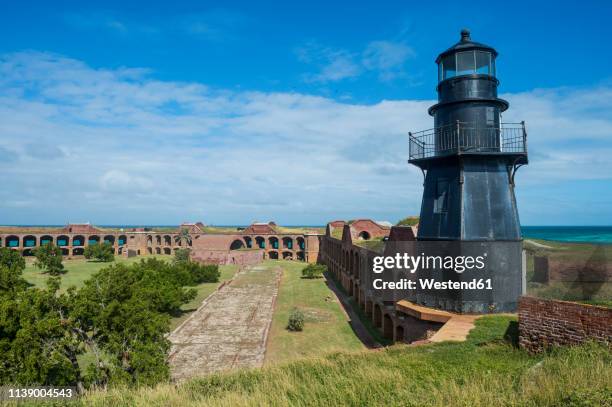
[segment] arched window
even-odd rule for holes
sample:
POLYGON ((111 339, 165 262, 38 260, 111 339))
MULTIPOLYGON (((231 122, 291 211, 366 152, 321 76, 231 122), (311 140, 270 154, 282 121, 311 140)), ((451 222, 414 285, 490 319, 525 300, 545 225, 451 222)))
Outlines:
POLYGON ((358 238, 362 240, 369 240, 371 237, 370 233, 366 231, 363 231, 359 233, 358 238))
POLYGON ((60 247, 64 247, 69 245, 69 237, 65 235, 61 235, 56 238, 56 245, 60 247))
POLYGON ((23 237, 23 246, 26 247, 35 247, 37 244, 37 240, 35 236, 30 235, 23 237))
POLYGON ((236 250, 244 248, 244 244, 242 240, 238 239, 237 239, 233 241, 230 246, 230 250, 236 250))

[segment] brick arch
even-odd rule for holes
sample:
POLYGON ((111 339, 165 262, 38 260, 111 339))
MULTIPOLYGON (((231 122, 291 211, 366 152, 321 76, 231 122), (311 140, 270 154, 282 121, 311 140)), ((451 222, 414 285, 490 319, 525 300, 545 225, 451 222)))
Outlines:
POLYGON ((382 310, 379 304, 375 303, 373 305, 372 315, 373 321, 374 326, 378 328, 382 328, 382 324, 383 320, 382 310))
POLYGON ((64 247, 69 246, 70 242, 70 240, 69 236, 65 235, 60 235, 56 237, 56 246, 60 247, 64 247))
POLYGON ((229 250, 237 250, 241 249, 245 247, 243 240, 239 239, 234 239, 230 245, 229 250))
POLYGON ((395 334, 394 341, 397 342, 404 342, 405 335, 404 328, 403 326, 398 324, 395 328, 395 334))
POLYGON ((286 236, 282 238, 283 248, 291 250, 293 249, 293 240, 290 236, 286 236))
POLYGON ((393 320, 390 315, 385 313, 384 315, 383 313, 382 328, 383 336, 388 339, 393 339, 394 329, 393 324, 393 320))
POLYGON ((14 235, 9 235, 11 236, 7 236, 5 240, 5 247, 19 247, 20 245, 20 240, 18 236, 14 235))
POLYGON ((268 241, 269 247, 276 250, 280 248, 279 245, 279 241, 278 237, 274 236, 272 236, 268 238, 268 241))
POLYGON ((23 247, 36 247, 37 245, 37 238, 33 235, 27 235, 22 238, 22 243, 23 247))

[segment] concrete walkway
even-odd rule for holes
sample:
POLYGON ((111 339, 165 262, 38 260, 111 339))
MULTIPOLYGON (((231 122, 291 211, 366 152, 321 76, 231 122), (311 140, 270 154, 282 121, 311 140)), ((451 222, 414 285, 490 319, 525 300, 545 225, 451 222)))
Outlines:
POLYGON ((428 340, 431 342, 456 341, 465 341, 469 333, 475 326, 474 321, 480 317, 480 315, 454 315, 428 340))
POLYGON ((238 368, 261 367, 264 360, 267 337, 271 321, 280 278, 280 269, 262 266, 252 266, 236 274, 233 280, 209 296, 191 316, 169 336, 172 346, 169 357, 172 379, 179 381, 220 371, 238 368))

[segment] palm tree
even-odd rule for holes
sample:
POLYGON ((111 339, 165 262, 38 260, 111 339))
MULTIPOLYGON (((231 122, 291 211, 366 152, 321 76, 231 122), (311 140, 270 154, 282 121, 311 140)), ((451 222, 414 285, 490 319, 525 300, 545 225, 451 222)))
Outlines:
POLYGON ((187 243, 188 247, 192 245, 192 238, 190 234, 188 229, 184 228, 174 237, 175 242, 179 245, 183 242, 187 243))

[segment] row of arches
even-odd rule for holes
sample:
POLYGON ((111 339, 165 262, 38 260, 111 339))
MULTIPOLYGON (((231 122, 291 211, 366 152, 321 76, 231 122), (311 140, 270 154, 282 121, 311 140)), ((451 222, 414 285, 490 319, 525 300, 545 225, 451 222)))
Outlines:
POLYGON ((405 341, 405 329, 400 320, 396 319, 394 310, 385 308, 384 304, 374 300, 371 296, 367 296, 365 290, 360 287, 359 280, 359 272, 362 266, 368 263, 368 257, 364 255, 360 255, 359 251, 355 250, 354 246, 348 249, 342 245, 342 242, 336 239, 326 238, 322 241, 321 250, 321 258, 332 274, 344 289, 349 296, 353 297, 360 308, 372 321, 374 326, 382 332, 383 336, 395 342, 401 342, 405 341))
MULTIPOLYGON (((84 247, 77 247, 73 248, 65 247, 61 247, 62 256, 66 257, 83 256, 84 254, 84 247)), ((21 251, 21 253, 24 257, 35 256, 34 248, 26 248, 21 251)), ((121 254, 122 250, 120 247, 117 254, 121 254)))
MULTIPOLYGON (((82 247, 102 242, 115 245, 116 237, 113 235, 59 235, 57 236, 45 235, 38 237, 34 235, 26 235, 22 236, 12 235, 4 237, 4 242, 0 237, 0 247, 19 248, 33 248, 52 243, 60 247, 82 247)), ((124 234, 117 237, 117 246, 124 246, 127 242, 127 238, 124 234)))
MULTIPOLYGON (((147 235, 146 240, 147 238, 147 246, 173 246, 173 240, 174 240, 172 235, 147 235)), ((182 246, 182 241, 178 241, 175 243, 179 246, 182 246)), ((192 242, 189 241, 185 243, 189 246, 192 246, 192 242)))
POLYGON ((156 254, 160 255, 162 254, 166 255, 170 255, 180 249, 177 247, 172 248, 168 247, 157 247, 153 248, 151 247, 147 247, 147 254, 156 254))
POLYGON ((293 252, 287 251, 277 252, 279 251, 268 251, 267 254, 267 258, 274 260, 277 260, 282 258, 284 260, 295 260, 304 261, 305 259, 304 252, 300 251, 295 253, 295 257, 293 252))
POLYGON ((272 236, 267 239, 261 236, 252 237, 246 236, 242 239, 235 239, 230 245, 230 250, 238 250, 244 248, 250 248, 257 247, 255 248, 276 250, 281 249, 295 250, 297 245, 298 250, 305 250, 305 239, 302 237, 298 237, 294 240, 293 238, 286 236, 280 239, 276 236, 272 236))

